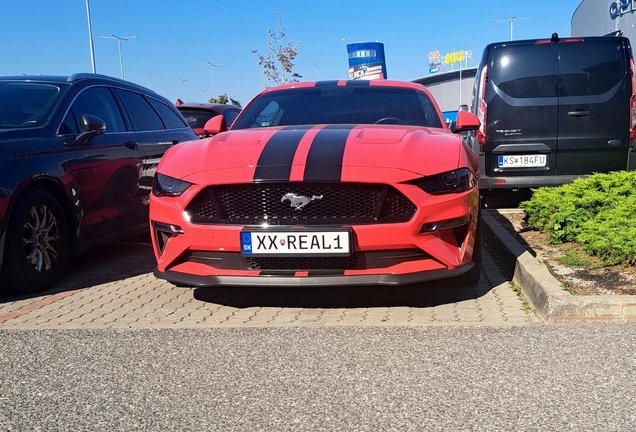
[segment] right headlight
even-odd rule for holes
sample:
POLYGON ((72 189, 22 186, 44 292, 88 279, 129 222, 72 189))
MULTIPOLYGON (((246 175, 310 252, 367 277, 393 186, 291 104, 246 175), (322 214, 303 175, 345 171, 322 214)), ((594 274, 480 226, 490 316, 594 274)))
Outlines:
POLYGON ((436 195, 442 194, 466 192, 476 186, 477 180, 474 174, 467 168, 458 169, 431 176, 426 177, 410 182, 419 187, 428 193, 436 195))
POLYGON ((152 191, 155 196, 179 196, 189 188, 192 184, 188 182, 170 177, 162 174, 157 173, 154 177, 152 191))

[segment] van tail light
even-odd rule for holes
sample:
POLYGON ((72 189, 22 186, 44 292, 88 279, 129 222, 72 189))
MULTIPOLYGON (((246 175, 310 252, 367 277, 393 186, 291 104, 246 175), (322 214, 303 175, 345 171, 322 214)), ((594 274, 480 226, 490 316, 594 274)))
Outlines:
POLYGON ((636 139, 636 81, 634 60, 632 58, 630 61, 632 93, 630 101, 630 113, 631 117, 630 128, 630 140, 636 139))
POLYGON ((487 105, 485 99, 486 82, 487 70, 487 65, 484 65, 479 78, 480 79, 478 95, 477 96, 477 102, 476 113, 478 118, 480 122, 480 127, 476 132, 476 136, 479 144, 483 147, 486 143, 486 125, 487 105))

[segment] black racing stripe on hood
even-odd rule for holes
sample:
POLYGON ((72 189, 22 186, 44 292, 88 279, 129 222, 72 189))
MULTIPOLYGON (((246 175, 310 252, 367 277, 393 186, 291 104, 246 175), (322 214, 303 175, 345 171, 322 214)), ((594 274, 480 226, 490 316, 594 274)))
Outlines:
POLYGON ((312 142, 308 155, 304 175, 304 181, 340 181, 341 179, 343 157, 347 139, 355 125, 328 125, 319 131, 312 142))
POLYGON ((294 156, 300 142, 303 137, 312 126, 290 126, 282 129, 275 133, 266 144, 258 160, 254 176, 254 181, 289 181, 294 156))

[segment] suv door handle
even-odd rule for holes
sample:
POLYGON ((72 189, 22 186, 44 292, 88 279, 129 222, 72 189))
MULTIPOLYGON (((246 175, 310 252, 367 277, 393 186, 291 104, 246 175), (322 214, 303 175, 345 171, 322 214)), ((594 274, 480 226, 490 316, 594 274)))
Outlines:
POLYGON ((127 148, 134 150, 137 150, 138 148, 138 143, 134 141, 125 141, 124 144, 127 148))
POLYGON ((568 116, 578 117, 582 117, 587 116, 591 113, 588 111, 582 111, 576 110, 578 111, 572 111, 568 112, 568 116))
POLYGON ((174 145, 179 143, 181 141, 177 139, 173 139, 175 140, 172 140, 172 144, 174 145))

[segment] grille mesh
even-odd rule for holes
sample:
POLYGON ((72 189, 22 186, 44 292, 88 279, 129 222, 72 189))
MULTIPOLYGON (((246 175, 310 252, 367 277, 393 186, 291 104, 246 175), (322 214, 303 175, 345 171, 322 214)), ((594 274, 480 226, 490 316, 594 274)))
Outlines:
POLYGON ((414 204, 393 187, 380 184, 352 183, 291 183, 284 183, 261 183, 211 186, 204 189, 191 201, 187 208, 193 223, 206 224, 226 224, 259 225, 265 223, 272 225, 311 225, 397 223, 408 221, 414 215, 416 208, 414 204), (282 200, 286 193, 315 198, 300 210, 295 209, 288 200, 282 200))
POLYGON ((359 256, 355 253, 348 257, 244 257, 249 269, 257 270, 270 269, 283 269, 292 271, 301 270, 336 270, 353 269, 357 262, 359 256))

